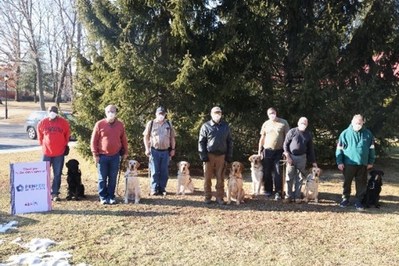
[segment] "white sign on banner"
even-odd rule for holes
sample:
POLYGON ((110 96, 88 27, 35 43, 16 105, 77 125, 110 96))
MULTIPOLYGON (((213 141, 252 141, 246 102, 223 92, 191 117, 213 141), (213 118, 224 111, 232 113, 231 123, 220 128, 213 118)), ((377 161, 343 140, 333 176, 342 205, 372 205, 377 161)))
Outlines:
POLYGON ((11 198, 11 214, 38 212, 50 211, 52 208, 50 191, 50 166, 49 162, 33 162, 29 163, 18 163, 10 164, 10 176, 11 198))

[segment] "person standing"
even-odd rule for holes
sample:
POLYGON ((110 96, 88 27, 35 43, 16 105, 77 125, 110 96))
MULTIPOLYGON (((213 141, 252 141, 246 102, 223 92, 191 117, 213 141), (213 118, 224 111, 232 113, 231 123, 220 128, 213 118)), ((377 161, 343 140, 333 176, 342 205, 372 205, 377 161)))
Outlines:
POLYGON ((260 133, 259 145, 258 150, 258 154, 262 156, 263 170, 263 179, 266 198, 269 198, 273 196, 273 182, 274 184, 275 200, 280 200, 282 195, 282 179, 280 171, 280 161, 283 154, 283 144, 287 133, 290 129, 287 121, 281 118, 277 117, 277 113, 275 108, 272 107, 267 110, 268 120, 263 123, 260 133))
POLYGON ((99 199, 101 204, 116 204, 115 193, 117 178, 121 156, 122 156, 124 161, 128 155, 128 144, 124 124, 116 118, 117 114, 117 109, 115 105, 108 105, 105 109, 106 118, 97 121, 93 129, 91 140, 91 149, 98 172, 98 187, 99 199))
POLYGON ((65 152, 66 152, 70 136, 70 126, 67 120, 58 115, 58 110, 57 106, 51 106, 48 110, 48 116, 40 121, 37 126, 38 138, 39 143, 42 147, 43 155, 43 161, 48 161, 53 170, 53 179, 51 191, 52 199, 54 201, 60 201, 59 193, 60 195, 61 178, 64 162, 65 152))
POLYGON ((364 120, 362 115, 358 114, 353 117, 350 126, 340 134, 336 151, 336 160, 339 170, 343 172, 344 179, 343 188, 342 200, 339 206, 342 207, 346 207, 350 204, 349 200, 351 192, 351 185, 354 178, 355 178, 356 197, 355 208, 359 211, 364 211, 362 201, 366 193, 367 187, 367 170, 371 169, 375 161, 375 153, 374 138, 371 132, 364 127, 364 120))
POLYGON ((223 199, 224 195, 224 178, 225 162, 232 162, 233 148, 233 142, 229 126, 225 121, 221 120, 222 116, 222 109, 216 106, 211 109, 211 120, 204 123, 201 127, 199 135, 198 149, 200 158, 203 163, 204 171, 204 185, 205 203, 210 205, 212 196, 211 189, 212 184, 211 180, 213 176, 216 176, 216 202, 221 205, 225 204, 223 199))
POLYGON ((143 138, 145 149, 145 153, 149 158, 149 164, 151 176, 151 188, 150 195, 166 195, 166 188, 168 180, 168 168, 170 159, 175 155, 175 131, 169 120, 166 119, 167 112, 164 107, 158 107, 155 112, 156 118, 148 122, 143 133, 143 138))
POLYGON ((287 164, 286 168, 287 172, 286 178, 287 192, 284 201, 289 202, 294 201, 298 203, 302 203, 301 194, 302 183, 306 176, 306 166, 308 162, 312 163, 313 167, 317 167, 317 166, 313 144, 313 139, 312 134, 308 131, 306 129, 308 125, 308 119, 305 117, 301 117, 298 121, 298 126, 289 130, 285 139, 283 147, 284 147, 284 154, 287 160, 287 164), (294 193, 293 190, 293 185, 294 187, 294 193))

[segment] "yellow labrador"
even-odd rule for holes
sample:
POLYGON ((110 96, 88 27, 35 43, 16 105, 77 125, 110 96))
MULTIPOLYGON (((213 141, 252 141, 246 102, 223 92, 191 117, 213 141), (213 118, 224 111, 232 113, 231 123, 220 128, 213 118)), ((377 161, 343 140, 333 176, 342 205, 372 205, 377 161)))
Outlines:
POLYGON ((181 194, 185 195, 187 193, 193 193, 194 191, 194 186, 191 178, 189 169, 190 165, 187 161, 181 161, 177 163, 178 172, 177 173, 177 190, 176 194, 181 194))
POLYGON ((125 163, 126 170, 125 171, 125 191, 124 202, 127 204, 130 200, 134 200, 135 204, 139 204, 141 197, 141 191, 138 174, 138 168, 140 165, 139 161, 133 160, 127 160, 125 163))
POLYGON ((231 167, 229 177, 227 184, 227 204, 231 204, 231 200, 235 200, 237 205, 244 202, 244 198, 245 194, 243 187, 243 178, 242 173, 244 169, 243 164, 237 161, 234 161, 231 165, 231 167))

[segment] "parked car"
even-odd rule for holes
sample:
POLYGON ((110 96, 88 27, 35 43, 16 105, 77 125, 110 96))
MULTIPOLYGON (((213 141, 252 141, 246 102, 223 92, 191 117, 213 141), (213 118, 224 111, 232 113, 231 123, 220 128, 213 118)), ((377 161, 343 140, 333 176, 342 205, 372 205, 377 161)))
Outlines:
MULTIPOLYGON (((33 111, 28 117, 25 122, 25 132, 27 132, 28 138, 34 140, 32 139, 37 139, 37 126, 40 121, 48 115, 47 111, 33 111)), ((71 112, 60 112, 60 115, 68 120, 70 123, 74 121, 75 117, 73 116, 71 112)), ((76 138, 71 134, 70 140, 76 140, 76 138)))

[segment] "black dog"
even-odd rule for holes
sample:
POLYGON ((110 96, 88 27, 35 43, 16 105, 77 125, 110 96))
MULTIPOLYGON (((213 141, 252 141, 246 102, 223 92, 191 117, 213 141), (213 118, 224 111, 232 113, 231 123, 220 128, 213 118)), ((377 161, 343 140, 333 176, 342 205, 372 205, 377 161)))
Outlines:
POLYGON ((368 181, 367 190, 364 200, 364 203, 365 207, 369 207, 373 205, 377 208, 381 207, 380 206, 379 201, 380 197, 380 193, 382 189, 382 176, 384 176, 384 172, 381 170, 373 170, 371 171, 370 172, 370 177, 368 181))
POLYGON ((71 159, 66 163, 66 167, 68 168, 67 176, 68 190, 68 195, 65 199, 70 200, 73 198, 76 200, 78 200, 85 197, 84 192, 85 189, 83 183, 82 185, 81 176, 81 172, 79 168, 79 163, 76 159, 71 159))

